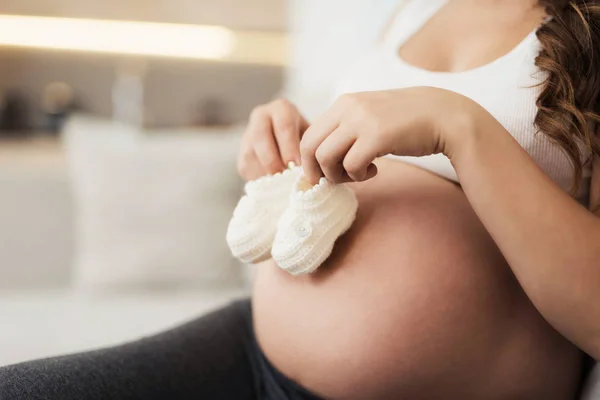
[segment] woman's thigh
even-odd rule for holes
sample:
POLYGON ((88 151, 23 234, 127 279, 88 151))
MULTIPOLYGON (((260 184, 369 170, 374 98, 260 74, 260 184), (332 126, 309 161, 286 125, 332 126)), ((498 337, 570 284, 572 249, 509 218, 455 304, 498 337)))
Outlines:
POLYGON ((181 400, 188 399, 225 400, 229 399, 242 400, 255 398, 256 379, 251 366, 249 350, 252 342, 252 330, 250 305, 248 301, 238 302, 167 332, 115 347, 72 355, 33 361, 6 367, 0 368, 0 399, 43 400, 104 400, 108 399, 181 400))

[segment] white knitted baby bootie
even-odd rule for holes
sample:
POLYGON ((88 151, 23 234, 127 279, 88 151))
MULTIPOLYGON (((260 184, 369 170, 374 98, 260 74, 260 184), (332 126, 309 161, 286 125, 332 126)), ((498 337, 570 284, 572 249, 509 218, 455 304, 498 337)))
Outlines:
POLYGON ((357 200, 353 191, 345 185, 335 185, 323 178, 314 187, 300 176, 294 185, 289 205, 278 222, 276 237, 272 247, 272 256, 277 265, 293 275, 298 275, 312 273, 329 257, 333 249, 335 241, 350 228, 355 218, 358 206, 357 200))
POLYGON ((240 200, 234 211, 233 216, 229 224, 226 239, 229 247, 234 257, 247 264, 258 263, 271 258, 271 248, 275 235, 279 219, 289 203, 289 194, 294 183, 300 175, 301 168, 292 166, 288 170, 270 176, 266 176, 254 181, 247 182, 245 186, 245 194, 240 200))

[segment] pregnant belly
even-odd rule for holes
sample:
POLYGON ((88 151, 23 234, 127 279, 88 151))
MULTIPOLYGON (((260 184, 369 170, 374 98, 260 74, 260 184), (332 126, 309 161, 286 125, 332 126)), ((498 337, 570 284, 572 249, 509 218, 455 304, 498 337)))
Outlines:
POLYGON ((524 295, 499 251, 471 209, 460 188, 436 176, 412 166, 392 161, 380 161, 378 177, 354 187, 360 204, 357 220, 351 230, 338 241, 333 255, 314 275, 294 278, 270 262, 258 266, 253 298, 255 327, 258 340, 266 355, 278 369, 305 387, 329 399, 378 399, 497 398, 566 399, 574 397, 579 371, 580 353, 542 319, 524 295))

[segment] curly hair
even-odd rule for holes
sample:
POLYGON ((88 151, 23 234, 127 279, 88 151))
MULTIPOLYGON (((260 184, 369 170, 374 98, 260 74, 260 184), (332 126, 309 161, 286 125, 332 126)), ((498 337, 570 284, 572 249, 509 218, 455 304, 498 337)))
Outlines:
POLYGON ((574 168, 574 180, 571 190, 574 194, 581 185, 584 164, 592 161, 583 159, 582 150, 600 156, 600 138, 598 129, 600 128, 600 0, 539 0, 539 3, 552 18, 537 31, 537 36, 542 45, 542 49, 536 60, 536 66, 549 74, 537 101, 538 111, 535 122, 538 129, 566 152, 574 168))

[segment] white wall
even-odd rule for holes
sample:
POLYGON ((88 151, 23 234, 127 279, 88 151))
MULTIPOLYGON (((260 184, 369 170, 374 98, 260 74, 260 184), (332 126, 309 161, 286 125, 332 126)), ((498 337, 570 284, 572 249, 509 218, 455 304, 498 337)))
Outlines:
POLYGON ((398 0, 379 0, 375 1, 365 0, 289 0, 288 14, 291 37, 291 69, 288 75, 286 90, 286 96, 295 101, 308 116, 313 116, 321 112, 327 104, 332 86, 336 76, 361 56, 377 38, 398 0))
POLYGON ((133 0, 1 0, 0 5, 0 13, 68 17, 153 21, 164 22, 193 23, 225 25, 233 28, 244 29, 273 30, 285 30, 286 21, 285 0, 133 0))

